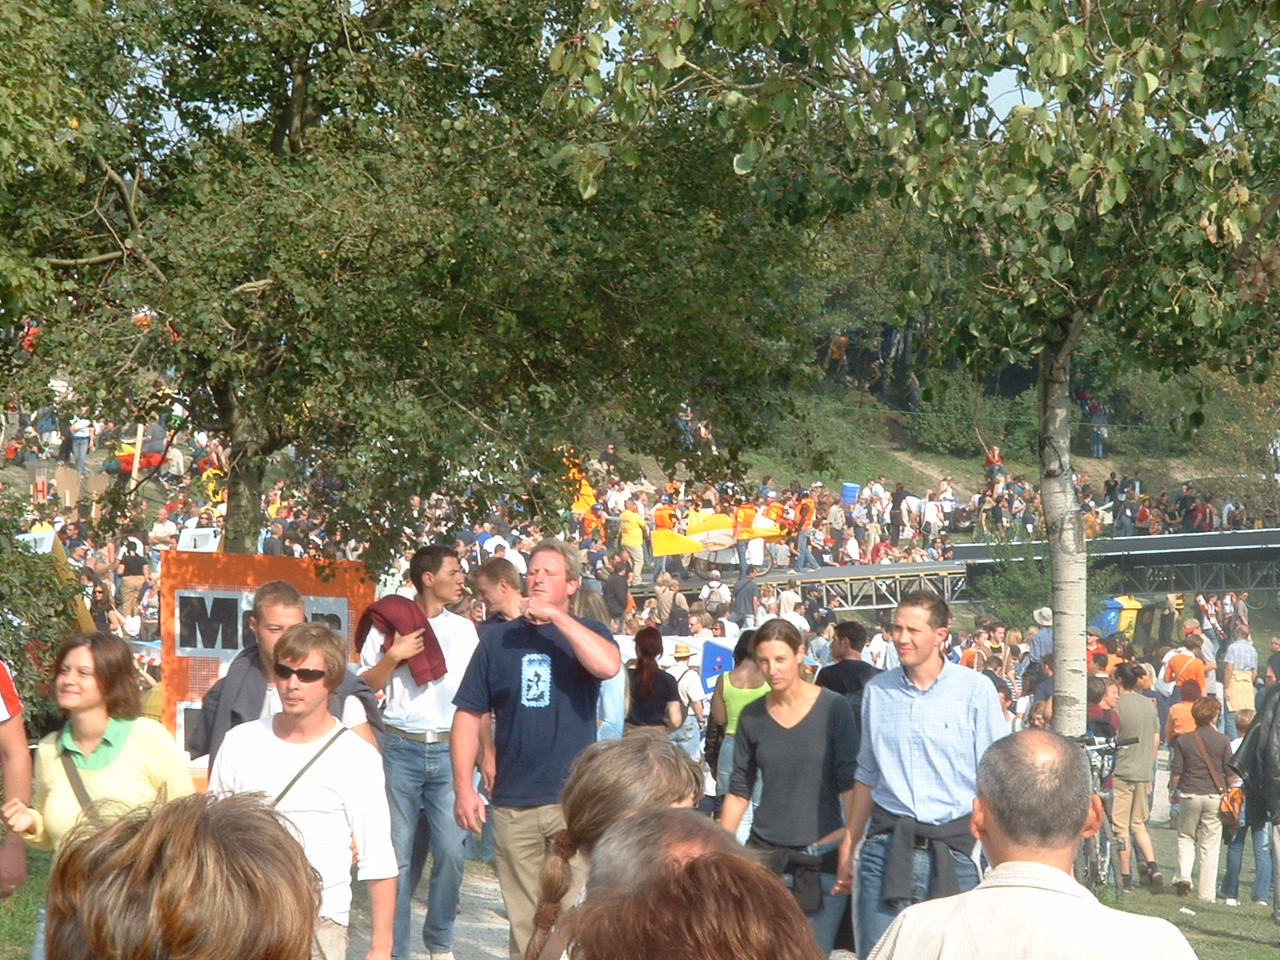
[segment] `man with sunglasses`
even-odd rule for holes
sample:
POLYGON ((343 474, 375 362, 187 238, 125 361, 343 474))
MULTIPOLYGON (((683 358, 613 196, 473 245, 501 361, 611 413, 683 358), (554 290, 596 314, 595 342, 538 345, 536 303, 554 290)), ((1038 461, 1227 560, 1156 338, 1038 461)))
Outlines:
POLYGON ((355 735, 330 713, 329 704, 347 670, 346 644, 326 624, 303 622, 288 628, 273 649, 272 671, 281 706, 280 713, 245 723, 228 732, 210 772, 209 791, 220 795, 261 792, 276 810, 290 821, 322 883, 322 896, 312 955, 313 960, 345 960, 347 955, 353 846, 356 855, 357 879, 367 881, 372 932, 366 960, 388 960, 392 950, 398 864, 391 844, 390 821, 381 760, 376 749, 355 735))
MULTIPOLYGON (((255 642, 247 646, 229 665, 226 675, 211 687, 203 699, 200 725, 188 731, 187 748, 192 758, 208 754, 211 767, 224 737, 231 728, 248 721, 272 716, 282 710, 272 672, 275 644, 288 629, 307 620, 303 595, 293 586, 281 579, 261 585, 254 595, 253 611, 247 624, 255 642)), ((382 733, 383 723, 374 692, 362 678, 347 670, 341 679, 330 709, 343 723, 368 742, 376 745, 376 735, 382 733)))

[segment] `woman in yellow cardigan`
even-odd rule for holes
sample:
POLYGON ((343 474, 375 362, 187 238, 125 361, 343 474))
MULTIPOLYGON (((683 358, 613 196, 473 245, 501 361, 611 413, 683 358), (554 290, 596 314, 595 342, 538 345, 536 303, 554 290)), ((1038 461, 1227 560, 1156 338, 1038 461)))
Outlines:
MULTIPOLYGON (((36 751, 33 805, 29 807, 15 798, 0 809, 8 828, 19 833, 35 848, 57 850, 64 836, 84 818, 103 824, 136 807, 190 794, 193 790, 190 775, 169 730, 153 720, 140 717, 140 690, 132 652, 123 640, 105 633, 87 633, 70 638, 59 647, 54 662, 54 689, 57 706, 68 716, 63 728, 41 739, 36 751), (80 802, 79 793, 85 793, 88 809, 80 802)), ((32 956, 43 957, 43 924, 32 956)))

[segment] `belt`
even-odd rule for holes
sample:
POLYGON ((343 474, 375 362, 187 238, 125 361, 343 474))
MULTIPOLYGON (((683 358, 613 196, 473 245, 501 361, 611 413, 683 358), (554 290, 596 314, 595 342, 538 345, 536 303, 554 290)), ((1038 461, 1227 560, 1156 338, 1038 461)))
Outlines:
POLYGON ((427 744, 440 743, 448 744, 450 740, 450 731, 430 731, 419 733, 406 731, 389 724, 385 724, 387 730, 405 739, 427 744))

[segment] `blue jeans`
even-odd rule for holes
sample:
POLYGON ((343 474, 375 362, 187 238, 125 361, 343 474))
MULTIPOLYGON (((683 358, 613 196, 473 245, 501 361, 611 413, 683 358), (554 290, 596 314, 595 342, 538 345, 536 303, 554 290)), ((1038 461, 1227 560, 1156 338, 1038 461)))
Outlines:
POLYGON ((656 584, 659 577, 662 573, 666 571, 668 558, 667 556, 652 557, 652 582, 656 584))
MULTIPOLYGON (((464 853, 467 859, 478 859, 490 864, 494 864, 496 857, 493 836, 492 818, 486 817, 480 834, 467 833, 464 845, 464 853)), ((488 800, 489 796, 483 785, 480 776, 477 772, 474 776, 475 786, 478 792, 488 800)))
POLYGON ((432 863, 423 940, 429 952, 450 952, 464 866, 464 844, 469 834, 454 821, 455 800, 449 746, 443 743, 426 744, 404 738, 388 729, 384 738, 384 765, 391 822, 391 838, 399 868, 394 933, 394 960, 408 960, 413 952, 410 929, 413 891, 410 879, 414 836, 420 820, 424 817, 429 830, 429 847, 432 863))
POLYGON ((820 565, 810 550, 809 545, 813 532, 809 529, 799 531, 796 539, 797 556, 794 567, 796 571, 801 572, 807 569, 819 570, 820 565))
POLYGON ((1255 902, 1270 900, 1272 877, 1271 831, 1269 822, 1250 826, 1241 825, 1236 831, 1227 851, 1226 872, 1219 886, 1222 898, 1239 899, 1239 881, 1243 863, 1246 834, 1252 833, 1252 843, 1255 862, 1255 873, 1251 891, 1251 900, 1255 902))
POLYGON ((689 755, 695 762, 700 759, 701 749, 701 732, 696 715, 691 710, 681 727, 669 732, 668 737, 671 742, 689 755))
MULTIPOLYGON (((726 735, 723 739, 717 764, 717 794, 722 798, 728 795, 733 771, 736 735, 726 735)), ((754 817, 754 810, 761 798, 763 778, 758 771, 751 797, 735 836, 740 844, 745 844, 750 832, 754 817)))
MULTIPOLYGON (((834 948, 842 918, 849 899, 849 894, 838 894, 834 895, 830 893, 837 880, 837 875, 823 872, 820 876, 822 901, 818 910, 806 915, 819 948, 823 955, 829 954, 834 948)), ((838 847, 838 843, 811 844, 804 852, 814 855, 824 855, 838 847)))
POLYGON ((88 477, 88 470, 86 460, 89 449, 90 437, 72 437, 71 439, 71 450, 74 467, 82 477, 88 477))
POLYGON ((38 920, 33 940, 31 960, 46 960, 47 931, 46 908, 43 904, 38 912, 38 920))
MULTIPOLYGON (((891 837, 885 834, 866 838, 862 846, 856 875, 858 894, 855 910, 856 944, 860 957, 866 957, 900 912, 910 905, 930 898, 932 881, 932 851, 920 849, 914 851, 912 870, 912 899, 887 903, 883 897, 886 865, 891 837)), ((960 891, 971 890, 979 881, 977 865, 968 855, 951 850, 960 891)))
POLYGON ((1229 739, 1234 740, 1237 736, 1237 727, 1235 713, 1224 709, 1222 712, 1222 731, 1229 739))

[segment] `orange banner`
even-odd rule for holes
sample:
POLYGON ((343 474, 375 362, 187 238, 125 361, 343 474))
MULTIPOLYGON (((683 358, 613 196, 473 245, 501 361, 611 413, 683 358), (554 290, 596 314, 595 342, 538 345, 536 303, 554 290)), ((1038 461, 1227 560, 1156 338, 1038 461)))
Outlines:
POLYGON ((363 564, 336 560, 318 567, 313 561, 275 556, 169 551, 164 555, 161 580, 161 651, 163 699, 162 720, 183 746, 187 723, 198 722, 198 710, 205 693, 225 671, 225 665, 254 640, 248 623, 256 588, 275 579, 289 582, 304 595, 308 619, 326 621, 351 643, 359 615, 374 599, 374 583, 363 564))

